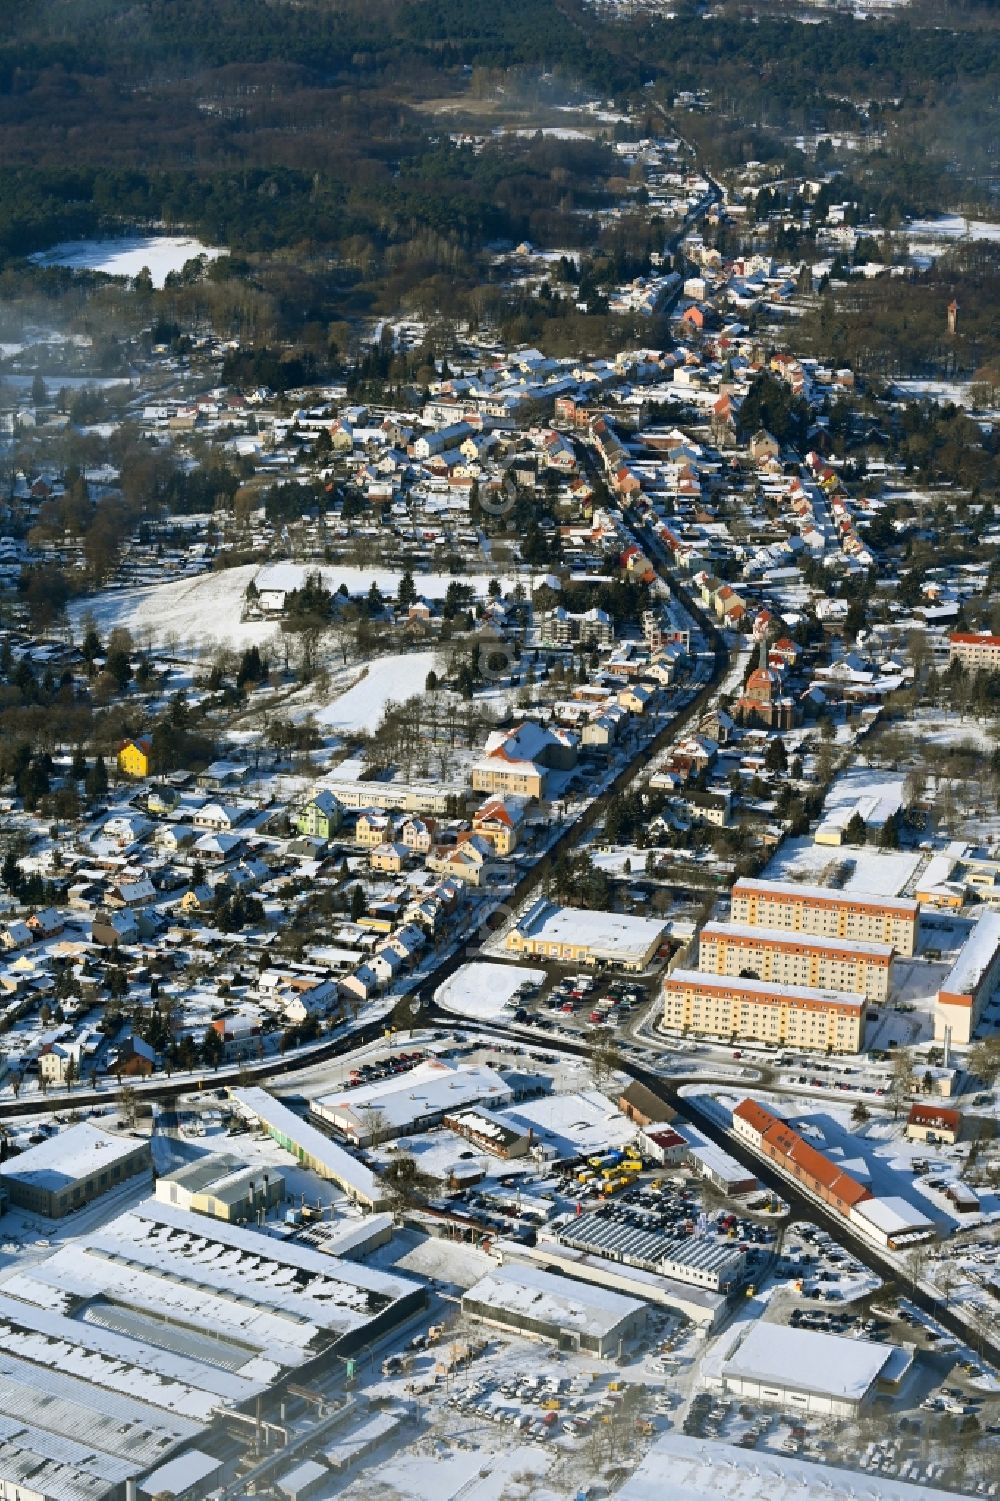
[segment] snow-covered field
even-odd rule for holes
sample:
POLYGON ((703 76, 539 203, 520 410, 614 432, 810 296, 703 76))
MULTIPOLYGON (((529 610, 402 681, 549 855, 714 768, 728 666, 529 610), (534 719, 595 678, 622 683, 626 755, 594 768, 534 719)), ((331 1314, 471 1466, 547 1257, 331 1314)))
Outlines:
MULTIPOLYGON (((263 565, 253 580, 260 591, 277 589, 288 591, 302 586, 307 576, 318 572, 330 593, 336 593, 344 586, 352 596, 366 596, 373 582, 384 596, 396 596, 401 576, 400 571, 386 568, 365 568, 337 565, 319 567, 283 561, 263 565)), ((446 573, 414 573, 413 578, 418 594, 428 600, 444 599, 451 582, 456 581, 471 588, 477 597, 485 598, 492 574, 472 573, 458 576, 446 573)), ((503 575, 499 581, 505 590, 513 587, 515 579, 503 575)))
POLYGON ((965 238, 977 240, 1000 240, 1000 223, 965 218, 957 213, 934 218, 914 220, 901 231, 906 238, 955 240, 965 238))
POLYGON ((180 270, 187 261, 202 255, 211 260, 225 253, 222 249, 207 246, 190 237, 172 236, 131 236, 105 240, 84 240, 61 243, 29 257, 32 262, 45 266, 65 266, 73 269, 102 271, 110 275, 134 277, 145 267, 149 270, 154 286, 162 287, 168 273, 180 270))
MULTIPOLYGON (((277 620, 242 620, 245 591, 252 578, 260 587, 291 589, 301 586, 311 569, 306 565, 281 563, 263 566, 247 565, 135 588, 109 590, 74 602, 68 611, 75 631, 84 617, 92 613, 102 634, 117 625, 126 626, 138 640, 149 640, 152 645, 204 648, 219 644, 241 649, 271 641, 281 629, 277 620)), ((320 570, 326 587, 335 594, 343 584, 352 595, 366 595, 373 581, 386 596, 396 593, 401 575, 394 570, 327 566, 320 570)), ((429 599, 443 599, 453 576, 446 574, 415 575, 418 592, 429 599)), ((428 662, 421 674, 391 696, 404 698, 423 690, 425 674, 434 663, 428 662)), ((480 597, 486 597, 490 574, 463 575, 460 581, 471 586, 480 597)), ((500 583, 509 588, 513 581, 504 577, 500 583)), ((337 717, 325 722, 340 723, 337 717)))
POLYGON ((436 994, 435 999, 443 1008, 460 1015, 481 1020, 495 1019, 504 1015, 504 1005, 525 981, 540 985, 545 979, 545 971, 521 966, 483 962, 472 962, 464 965, 445 981, 436 994))
POLYGON ((352 687, 335 699, 316 710, 314 716, 317 724, 347 731, 375 730, 386 704, 391 701, 398 703, 423 692, 428 673, 439 668, 439 657, 434 650, 385 656, 371 661, 364 676, 352 687))
POLYGON ((126 626, 140 642, 147 640, 154 646, 205 648, 220 643, 240 649, 270 641, 280 628, 273 622, 241 622, 244 595, 247 585, 257 570, 255 564, 139 588, 112 590, 73 602, 68 611, 74 631, 80 633, 82 619, 92 614, 102 635, 115 626, 126 626))
POLYGON ((910 399, 934 401, 940 403, 952 403, 956 405, 967 405, 969 400, 970 382, 963 382, 932 380, 895 380, 892 387, 893 394, 910 399))
POLYGON ((787 840, 762 873, 764 879, 801 882, 809 884, 830 884, 830 875, 835 872, 842 877, 842 889, 880 893, 886 896, 900 895, 919 867, 922 858, 918 852, 884 851, 869 847, 842 846, 838 847, 816 845, 806 837, 787 840))

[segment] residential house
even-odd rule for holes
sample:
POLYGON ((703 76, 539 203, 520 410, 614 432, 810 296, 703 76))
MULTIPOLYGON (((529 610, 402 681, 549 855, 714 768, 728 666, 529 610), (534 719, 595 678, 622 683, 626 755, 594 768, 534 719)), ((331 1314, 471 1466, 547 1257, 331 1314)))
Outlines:
POLYGON ((432 847, 437 826, 433 819, 408 818, 403 824, 400 833, 401 840, 406 849, 415 853, 424 854, 428 853, 432 847))
POLYGON ((369 860, 372 871, 385 873, 398 873, 403 869, 411 852, 403 843, 386 840, 369 850, 369 860))
POLYGON ((537 798, 545 796, 551 770, 569 770, 576 765, 579 739, 570 731, 543 727, 532 721, 525 721, 510 729, 497 731, 488 736, 483 755, 472 767, 472 786, 474 791, 537 798))
POLYGON ((136 778, 145 778, 150 774, 151 764, 152 743, 149 736, 126 740, 119 749, 117 756, 118 768, 123 775, 136 778))
POLYGON ((242 815, 238 809, 218 802, 210 802, 195 811, 193 821, 197 829, 229 833, 239 822, 242 815))
POLYGON ((338 831, 342 821, 342 808, 336 796, 327 789, 320 789, 292 819, 293 826, 301 834, 328 840, 338 831))
POLYGON ((517 846, 519 831, 524 819, 525 804, 516 798, 503 799, 494 797, 487 799, 473 815, 472 820, 473 832, 490 843, 498 856, 506 857, 512 854, 517 846))
POLYGON ((355 827, 355 842, 363 848, 372 849, 384 842, 393 840, 395 833, 395 822, 391 816, 379 810, 365 810, 358 815, 355 827))

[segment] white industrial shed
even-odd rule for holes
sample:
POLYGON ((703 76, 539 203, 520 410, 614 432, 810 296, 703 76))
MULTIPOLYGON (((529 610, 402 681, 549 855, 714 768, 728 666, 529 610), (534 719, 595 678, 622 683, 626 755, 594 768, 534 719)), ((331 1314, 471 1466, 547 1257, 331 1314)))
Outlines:
POLYGON ((818 1414, 851 1417, 879 1391, 895 1389, 912 1363, 912 1353, 901 1347, 764 1322, 755 1322, 746 1333, 741 1325, 713 1368, 705 1370, 706 1384, 734 1395, 818 1414))

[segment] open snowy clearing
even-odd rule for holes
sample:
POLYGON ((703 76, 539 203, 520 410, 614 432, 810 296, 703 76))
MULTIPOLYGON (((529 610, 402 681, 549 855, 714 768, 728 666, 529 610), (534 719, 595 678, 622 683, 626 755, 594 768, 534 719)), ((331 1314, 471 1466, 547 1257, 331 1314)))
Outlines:
POLYGON ((892 386, 893 394, 916 400, 929 400, 945 404, 968 405, 971 382, 924 380, 895 380, 892 386))
MULTIPOLYGON (((402 576, 400 571, 381 567, 367 568, 342 565, 311 565, 283 561, 264 564, 253 578, 259 591, 269 590, 288 591, 302 587, 309 575, 319 573, 326 589, 335 594, 344 587, 351 596, 367 596, 373 582, 383 595, 395 597, 402 576)), ((444 599, 450 583, 455 581, 470 588, 477 598, 485 598, 492 575, 485 573, 474 573, 458 575, 446 573, 413 573, 413 579, 418 595, 429 601, 444 599)), ((498 579, 505 591, 513 587, 516 579, 505 575, 498 579)))
POLYGON ((481 1020, 497 1019, 503 1016, 505 1004, 524 983, 542 984, 546 977, 544 971, 528 967, 484 962, 471 962, 463 966, 444 982, 434 997, 443 1008, 460 1015, 481 1020))
MULTIPOLYGON (((281 631, 278 620, 243 620, 244 596, 251 579, 260 587, 290 589, 301 586, 311 569, 305 565, 282 563, 259 568, 252 564, 134 588, 107 591, 72 602, 68 612, 75 632, 83 618, 92 614, 102 635, 115 626, 126 626, 138 640, 159 646, 200 648, 220 644, 242 649, 271 641, 281 631)), ((395 594, 401 574, 394 570, 345 567, 321 567, 325 587, 336 594, 343 584, 352 595, 366 595, 373 581, 385 595, 395 594)), ((445 574, 415 575, 414 580, 419 593, 430 599, 443 599, 453 576, 445 574)), ((463 575, 459 581, 470 586, 480 598, 486 595, 490 574, 463 575)), ((430 662, 421 675, 395 694, 404 698, 421 691, 430 662)), ((503 587, 511 587, 512 579, 501 579, 503 587)))
POLYGON ((995 241, 1000 240, 1000 224, 974 219, 969 219, 958 213, 932 218, 914 220, 903 228, 902 233, 908 238, 925 238, 989 240, 995 241))
POLYGON ((846 890, 873 892, 886 896, 900 895, 916 873, 922 858, 918 851, 885 851, 866 846, 834 846, 816 845, 807 837, 787 839, 762 873, 764 879, 823 885, 832 884, 846 890))
POLYGON ((149 270, 154 286, 162 287, 168 273, 181 269, 186 262, 199 256, 214 259, 225 253, 222 249, 206 246, 194 238, 177 236, 132 236, 105 240, 87 240, 64 242, 29 257, 32 262, 44 266, 58 265, 77 270, 93 270, 116 276, 134 277, 145 267, 149 270))
POLYGON ((241 621, 246 586, 257 571, 254 564, 139 588, 112 590, 73 602, 69 608, 70 623, 78 635, 84 618, 92 614, 102 636, 115 626, 127 627, 139 643, 148 640, 154 646, 205 648, 218 643, 241 649, 271 641, 280 628, 273 622, 241 621))
POLYGON ((427 673, 438 668, 439 658, 434 650, 381 657, 369 663, 364 677, 340 696, 315 711, 314 717, 317 724, 347 731, 375 730, 388 701, 399 703, 424 692, 427 673))

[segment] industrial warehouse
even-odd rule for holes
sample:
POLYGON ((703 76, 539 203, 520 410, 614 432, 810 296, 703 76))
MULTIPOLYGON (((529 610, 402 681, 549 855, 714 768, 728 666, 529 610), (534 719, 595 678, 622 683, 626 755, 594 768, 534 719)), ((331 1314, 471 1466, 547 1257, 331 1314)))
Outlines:
POLYGON ((646 1303, 587 1283, 577 1282, 522 1263, 507 1263, 488 1273, 462 1296, 462 1310, 468 1316, 536 1338, 550 1340, 563 1349, 575 1349, 601 1357, 619 1356, 625 1341, 641 1331, 648 1313, 646 1303))
POLYGON ((912 1366, 912 1351, 906 1348, 758 1321, 748 1328, 739 1327, 705 1372, 705 1385, 742 1397, 768 1404, 780 1404, 806 1412, 850 1418, 880 1394, 895 1393, 912 1366))
POLYGON ((19 1475, 21 1497, 69 1495, 95 1501, 124 1494, 123 1483, 164 1463, 174 1450, 213 1429, 220 1414, 246 1412, 262 1394, 279 1391, 284 1381, 338 1368, 364 1346, 421 1309, 427 1295, 420 1284, 215 1220, 195 1218, 170 1205, 147 1200, 101 1229, 77 1239, 7 1279, 0 1293, 0 1336, 4 1352, 0 1382, 0 1419, 8 1485, 19 1475), (31 1486, 29 1474, 65 1472, 65 1488, 31 1486))

